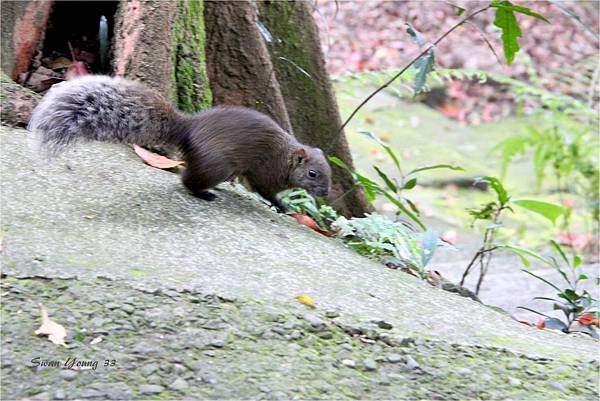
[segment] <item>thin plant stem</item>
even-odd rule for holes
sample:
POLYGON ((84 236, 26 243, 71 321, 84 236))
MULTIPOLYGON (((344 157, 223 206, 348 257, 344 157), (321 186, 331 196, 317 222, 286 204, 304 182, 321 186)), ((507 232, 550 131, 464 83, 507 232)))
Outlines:
POLYGON ((340 133, 353 118, 359 110, 377 94, 387 87, 413 65, 418 60, 455 30, 476 15, 489 9, 491 7, 487 6, 470 14, 454 25, 431 44, 430 44, 414 58, 403 68, 390 79, 381 86, 379 87, 369 95, 357 106, 346 120, 340 127, 339 131, 340 133))

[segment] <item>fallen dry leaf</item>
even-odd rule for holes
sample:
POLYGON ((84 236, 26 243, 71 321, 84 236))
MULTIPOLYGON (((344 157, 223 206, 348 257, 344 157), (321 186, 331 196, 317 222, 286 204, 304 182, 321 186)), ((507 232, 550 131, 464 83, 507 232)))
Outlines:
POLYGON ((536 327, 539 329, 544 329, 545 327, 545 322, 544 318, 539 318, 536 324, 536 327))
POLYGON ((133 148, 136 154, 149 165, 157 168, 164 169, 168 169, 173 168, 184 165, 184 161, 176 161, 149 151, 134 144, 133 148))
POLYGON ((49 62, 49 68, 53 70, 67 68, 73 63, 69 59, 63 56, 61 56, 49 62))
POLYGON ((89 70, 84 62, 80 61, 74 61, 74 62, 70 64, 65 75, 65 80, 70 80, 81 76, 88 75, 90 74, 89 70))
POLYGON ((42 324, 35 332, 36 335, 48 335, 49 340, 55 344, 60 345, 67 347, 65 341, 66 333, 66 329, 61 325, 51 320, 48 316, 47 310, 44 306, 40 304, 40 310, 41 314, 42 324))
POLYGON ((95 338, 89 343, 92 345, 97 344, 103 341, 103 337, 101 336, 99 336, 95 338))
POLYGON ((299 302, 312 308, 315 308, 314 301, 311 296, 304 294, 302 294, 295 297, 295 299, 299 301, 299 302))
POLYGON ((600 327, 600 320, 596 317, 589 313, 587 313, 582 315, 577 319, 580 324, 588 326, 589 325, 594 325, 600 327))
POLYGON ((310 217, 306 215, 297 213, 292 213, 288 215, 293 217, 299 224, 304 225, 325 236, 329 237, 333 236, 331 232, 321 229, 315 221, 310 217))

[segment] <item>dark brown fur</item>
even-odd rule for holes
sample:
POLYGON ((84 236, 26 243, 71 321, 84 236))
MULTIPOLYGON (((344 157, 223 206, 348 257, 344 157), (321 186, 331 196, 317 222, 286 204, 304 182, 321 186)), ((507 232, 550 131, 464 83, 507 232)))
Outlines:
POLYGON ((301 144, 266 115, 251 109, 232 106, 221 106, 196 114, 179 113, 161 96, 138 83, 124 79, 101 76, 88 76, 56 85, 42 100, 34 112, 28 128, 39 135, 41 145, 52 153, 57 153, 70 144, 82 139, 154 145, 175 145, 182 150, 187 167, 182 176, 183 184, 195 195, 204 199, 210 199, 214 197, 208 190, 220 183, 238 176, 244 176, 252 188, 279 208, 284 208, 276 198, 277 193, 287 188, 300 187, 317 196, 328 196, 331 184, 331 170, 322 150, 301 144))

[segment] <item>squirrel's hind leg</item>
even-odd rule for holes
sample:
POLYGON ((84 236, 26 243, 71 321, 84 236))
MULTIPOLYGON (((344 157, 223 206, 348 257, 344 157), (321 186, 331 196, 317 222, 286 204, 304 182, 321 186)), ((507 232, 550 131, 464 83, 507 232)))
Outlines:
POLYGON ((196 166, 190 166, 182 173, 182 182, 186 188, 190 190, 194 196, 207 201, 211 201, 217 198, 217 196, 208 190, 225 181, 231 174, 218 168, 212 169, 205 167, 201 169, 196 166))

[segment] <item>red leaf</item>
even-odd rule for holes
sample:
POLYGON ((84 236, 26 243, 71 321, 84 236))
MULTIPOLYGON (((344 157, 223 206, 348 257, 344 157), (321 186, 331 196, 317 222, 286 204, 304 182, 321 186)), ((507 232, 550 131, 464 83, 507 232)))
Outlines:
POLYGON ((594 325, 600 327, 600 320, 593 315, 588 313, 582 315, 576 320, 578 320, 580 324, 587 325, 585 326, 594 325))
POLYGON ((543 318, 539 318, 537 323, 536 326, 539 329, 544 329, 545 327, 545 319, 543 318))
POLYGON ((168 169, 173 168, 184 165, 184 161, 176 161, 149 151, 134 144, 133 148, 137 155, 145 162, 151 166, 156 167, 162 169, 168 169))
POLYGON ((452 104, 446 103, 439 106, 438 109, 442 114, 449 118, 454 119, 458 118, 460 111, 459 107, 456 106, 452 104))
POLYGON ((333 235, 329 232, 320 228, 316 222, 310 217, 306 215, 297 213, 292 213, 288 215, 292 217, 300 224, 304 225, 325 236, 330 237, 333 235))

